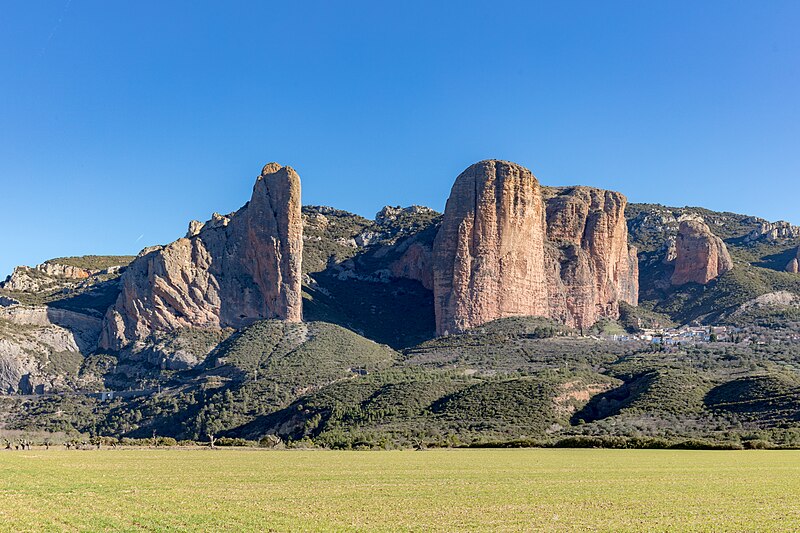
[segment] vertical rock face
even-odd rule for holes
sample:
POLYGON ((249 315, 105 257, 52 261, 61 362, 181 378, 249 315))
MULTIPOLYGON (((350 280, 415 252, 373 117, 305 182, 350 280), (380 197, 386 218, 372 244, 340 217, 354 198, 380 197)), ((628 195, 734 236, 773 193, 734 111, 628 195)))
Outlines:
POLYGON ((790 261, 786 267, 786 271, 792 273, 800 273, 800 247, 797 251, 797 256, 790 261))
POLYGON ((459 332, 501 317, 528 315, 549 317, 572 326, 587 327, 603 317, 618 318, 620 300, 636 305, 638 301, 638 263, 635 249, 628 246, 625 215, 626 198, 618 193, 583 187, 554 189, 541 187, 529 170, 506 161, 485 161, 470 167, 457 178, 448 200, 442 224, 433 246, 433 284, 438 334, 459 332))
POLYGON ((638 299, 638 261, 635 248, 628 246, 627 223, 625 217, 626 198, 620 193, 585 187, 547 189, 551 194, 547 200, 547 235, 550 245, 547 249, 548 257, 548 290, 550 294, 550 317, 575 327, 588 327, 603 317, 618 317, 620 300, 636 306, 638 299))
POLYGON ((456 180, 447 203, 442 223, 433 245, 433 283, 437 333, 442 334, 462 331, 497 318, 520 315, 548 316, 548 307, 544 255, 544 207, 538 182, 529 170, 509 162, 492 160, 478 163, 465 170, 456 180))
POLYGON ((683 220, 680 224, 675 246, 676 247, 675 268, 671 280, 672 285, 677 286, 692 282, 701 284, 705 284, 733 268, 733 262, 723 241, 711 232, 708 226, 700 220, 692 219, 683 220))
POLYGON ((302 316, 301 283, 302 232, 300 180, 293 168, 271 163, 264 167, 254 186, 251 201, 230 216, 215 215, 203 225, 192 223, 187 236, 168 245, 144 250, 121 277, 121 293, 116 303, 107 313, 100 344, 104 348, 117 350, 147 338, 154 332, 189 327, 209 328, 240 327, 258 319, 271 318, 300 321, 302 316))

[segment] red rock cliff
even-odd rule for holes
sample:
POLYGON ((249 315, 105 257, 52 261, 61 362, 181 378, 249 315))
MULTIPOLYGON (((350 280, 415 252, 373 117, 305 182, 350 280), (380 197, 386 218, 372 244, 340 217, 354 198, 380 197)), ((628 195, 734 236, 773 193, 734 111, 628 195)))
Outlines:
POLYGON ((106 314, 101 341, 102 348, 120 349, 150 336, 152 332, 187 327, 213 328, 224 327, 240 327, 258 319, 272 318, 301 321, 301 304, 302 221, 299 177, 292 168, 270 163, 264 167, 254 186, 251 201, 230 217, 216 215, 204 225, 193 224, 189 238, 182 238, 166 246, 147 249, 131 264, 121 277, 121 293, 116 303, 106 314))
POLYGON ((472 165, 458 177, 448 200, 441 228, 434 243, 432 267, 437 330, 439 334, 463 331, 497 318, 526 315, 549 317, 572 326, 587 327, 603 317, 618 318, 620 300, 636 305, 638 298, 638 265, 635 249, 628 246, 625 216, 626 199, 618 193, 583 187, 544 190, 529 170, 513 163, 491 160, 472 165))
POLYGON ((550 297, 550 317, 574 327, 589 327, 602 317, 618 318, 619 314, 619 302, 623 301, 634 305, 638 304, 638 262, 635 248, 628 246, 627 223, 625 217, 626 198, 620 193, 586 187, 548 189, 547 211, 548 261, 548 290, 550 297))
POLYGON ((436 325, 438 334, 460 332, 500 317, 524 315, 548 315, 548 308, 544 256, 544 206, 538 181, 529 170, 510 162, 493 160, 478 163, 465 170, 456 180, 447 203, 441 226, 434 242, 432 263, 436 325))
POLYGON ((681 221, 676 241, 676 248, 675 269, 671 278, 672 285, 679 286, 690 282, 705 284, 733 268, 733 262, 725 244, 720 238, 713 234, 709 228, 703 221, 691 219, 681 221))

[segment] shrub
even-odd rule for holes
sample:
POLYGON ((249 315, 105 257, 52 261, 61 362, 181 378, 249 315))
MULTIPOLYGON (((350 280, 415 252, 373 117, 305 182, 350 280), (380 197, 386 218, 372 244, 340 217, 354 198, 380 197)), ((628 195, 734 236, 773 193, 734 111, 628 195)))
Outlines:
POLYGON ((742 442, 743 449, 772 449, 776 447, 771 442, 760 439, 755 439, 751 440, 746 440, 742 442))
POLYGON ((258 442, 259 447, 268 448, 275 448, 283 445, 283 442, 281 438, 273 434, 269 434, 262 437, 258 442))
POLYGON ((703 450, 740 450, 744 448, 741 444, 733 442, 714 442, 702 439, 688 439, 672 444, 669 449, 703 450))
POLYGON ((215 441, 215 445, 217 446, 240 447, 253 446, 255 443, 242 438, 221 437, 215 441))

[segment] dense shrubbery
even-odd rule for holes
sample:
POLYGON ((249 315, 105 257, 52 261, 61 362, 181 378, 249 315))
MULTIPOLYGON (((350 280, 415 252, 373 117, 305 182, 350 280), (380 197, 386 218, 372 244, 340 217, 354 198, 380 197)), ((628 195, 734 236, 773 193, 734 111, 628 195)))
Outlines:
MULTIPOLYGON (((709 443, 750 447, 800 447, 800 422, 795 408, 800 392, 796 345, 787 330, 764 330, 762 343, 741 344, 717 343, 661 350, 646 342, 614 342, 576 336, 569 330, 542 319, 518 318, 495 321, 467 334, 438 338, 399 353, 331 324, 260 322, 229 337, 196 369, 174 373, 162 392, 106 401, 74 394, 12 403, 8 419, 9 427, 98 435, 112 435, 152 443, 151 433, 206 443, 213 434, 219 446, 238 444, 253 446, 266 434, 276 434, 274 446, 350 449, 380 449, 396 447, 497 446, 709 447, 709 443)), ((99 354, 83 361, 79 376, 96 375, 108 380, 125 361, 99 354)))

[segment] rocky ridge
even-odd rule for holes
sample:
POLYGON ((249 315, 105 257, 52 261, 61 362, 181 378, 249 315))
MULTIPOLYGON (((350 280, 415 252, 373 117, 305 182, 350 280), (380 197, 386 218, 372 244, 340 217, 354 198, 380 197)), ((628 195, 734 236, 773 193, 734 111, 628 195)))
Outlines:
POLYGON ((104 275, 109 276, 118 275, 125 265, 115 265, 100 269, 85 268, 72 265, 61 264, 53 260, 32 267, 24 266, 17 266, 13 272, 4 282, 0 283, 0 288, 14 292, 30 293, 57 290, 70 289, 91 278, 104 275))
POLYGON ((745 242, 752 242, 760 240, 765 240, 769 242, 773 242, 788 239, 800 238, 800 226, 795 226, 785 221, 770 222, 765 220, 753 217, 752 221, 760 226, 752 230, 745 238, 745 242))
POLYGON ((33 268, 20 267, 0 291, 0 310, 14 310, 0 316, 7 329, 0 355, 9 371, 2 385, 8 391, 52 390, 64 386, 53 381, 51 354, 112 353, 122 387, 135 378, 157 379, 159 371, 188 369, 203 362, 220 340, 244 325, 268 317, 299 320, 299 306, 289 303, 303 281, 309 320, 327 320, 399 349, 409 347, 431 337, 442 315, 452 322, 439 333, 461 331, 502 316, 537 315, 577 328, 586 328, 599 320, 618 318, 621 302, 635 304, 639 298, 638 268, 643 268, 646 308, 666 313, 676 321, 718 319, 711 304, 699 301, 696 312, 682 314, 675 302, 693 289, 671 284, 674 273, 692 267, 698 280, 709 280, 724 273, 730 255, 721 250, 731 245, 738 266, 734 275, 706 289, 711 298, 715 287, 737 287, 725 304, 728 308, 780 286, 765 275, 793 267, 798 244, 787 225, 730 213, 716 213, 701 209, 628 204, 622 194, 585 187, 543 187, 524 167, 503 161, 485 161, 469 167, 463 191, 449 199, 465 205, 464 216, 442 215, 428 208, 386 206, 371 220, 329 207, 299 206, 299 177, 295 194, 291 192, 296 174, 285 166, 267 165, 256 183, 251 201, 230 215, 213 214, 208 222, 191 221, 185 239, 144 250, 129 269, 107 256, 55 259, 33 268), (440 251, 451 245, 452 279, 461 291, 450 298, 454 311, 441 312, 433 298, 443 293, 436 283, 436 240, 440 251), (709 248, 678 246, 681 225, 695 221, 705 226, 709 248), (285 194, 268 184, 285 173, 285 194), (637 257, 632 241, 645 250, 637 257), (272 309, 287 309, 283 316, 272 309), (443 237, 448 230, 455 240, 443 237))

